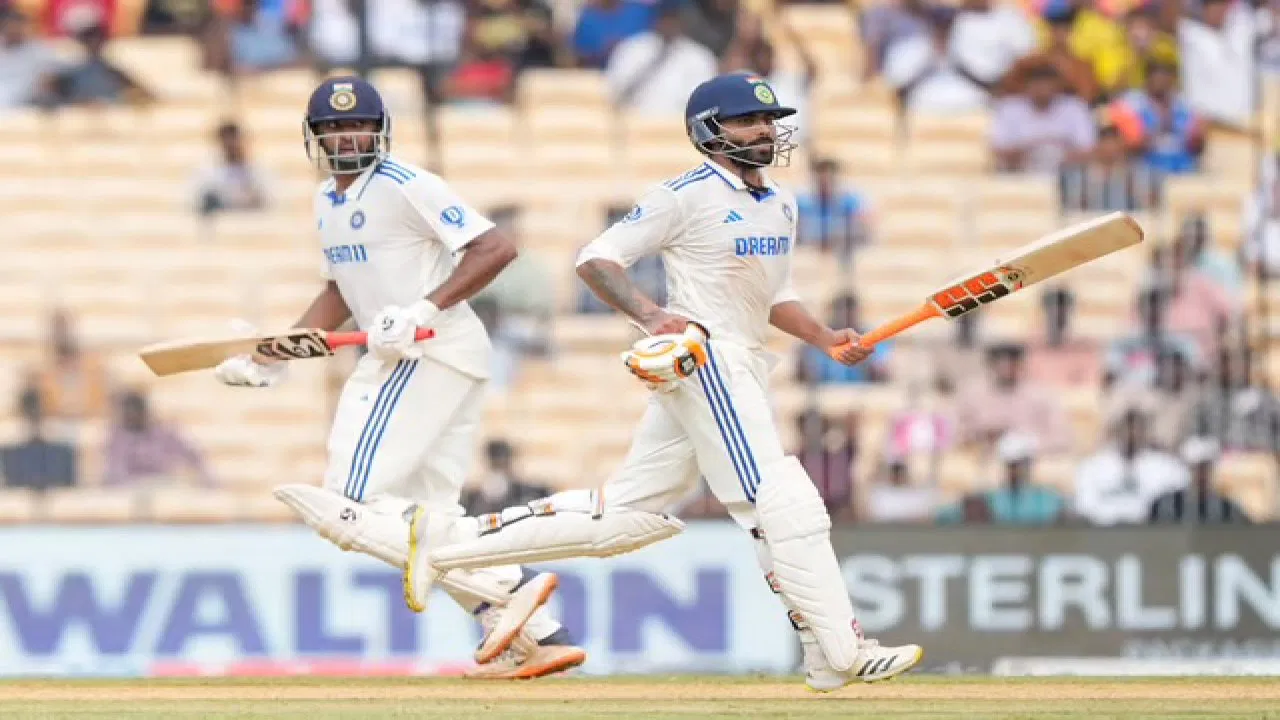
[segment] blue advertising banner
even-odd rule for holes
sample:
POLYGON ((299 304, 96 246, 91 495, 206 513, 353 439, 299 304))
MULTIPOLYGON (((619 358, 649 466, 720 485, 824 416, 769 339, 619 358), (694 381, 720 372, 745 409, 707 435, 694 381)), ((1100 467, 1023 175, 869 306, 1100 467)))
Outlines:
MULTIPOLYGON (((0 675, 119 675, 335 673, 445 673, 463 670, 480 635, 477 623, 438 591, 426 613, 417 616, 403 607, 399 572, 359 554, 342 552, 301 527, 243 526, 191 527, 130 526, 102 528, 19 527, 0 529, 0 675)), ((607 560, 584 560, 555 564, 562 585, 551 607, 591 655, 585 672, 789 672, 797 665, 797 647, 786 616, 760 575, 749 538, 728 523, 692 525, 683 535, 639 552, 607 560)))

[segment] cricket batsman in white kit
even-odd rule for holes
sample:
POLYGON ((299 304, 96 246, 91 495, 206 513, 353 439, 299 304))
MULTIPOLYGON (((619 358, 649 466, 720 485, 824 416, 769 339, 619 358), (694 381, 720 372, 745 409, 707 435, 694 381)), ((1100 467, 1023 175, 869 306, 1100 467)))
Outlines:
MULTIPOLYGON (((322 274, 327 283, 295 326, 333 330, 352 318, 368 333, 368 350, 343 388, 328 442, 329 461, 323 487, 286 484, 275 493, 314 529, 345 550, 355 549, 403 569, 409 554, 408 523, 417 507, 447 516, 464 514, 459 499, 481 417, 491 348, 485 329, 465 300, 484 287, 517 255, 513 244, 486 219, 458 197, 441 178, 390 156, 391 120, 376 89, 358 77, 338 77, 322 82, 309 99, 303 130, 308 156, 331 176, 317 191, 314 205, 324 257, 322 274), (419 342, 414 338, 418 328, 434 329, 434 338, 419 342)), ((585 661, 584 651, 570 645, 566 631, 541 608, 556 587, 555 575, 526 573, 514 564, 448 573, 440 582, 449 595, 479 618, 488 632, 476 654, 478 678, 528 678, 568 669, 585 661)), ((226 385, 270 387, 282 378, 287 364, 245 355, 226 360, 214 373, 226 385)), ((425 608, 425 598, 409 602, 419 612, 425 608)))
POLYGON ((772 360, 764 348, 769 325, 822 349, 844 364, 855 364, 869 355, 852 329, 830 329, 805 309, 790 282, 791 254, 796 236, 796 203, 792 194, 774 184, 761 169, 789 156, 791 129, 776 122, 795 111, 782 105, 761 77, 737 72, 700 84, 687 102, 686 121, 689 137, 706 159, 702 165, 646 193, 629 214, 580 251, 577 274, 599 296, 647 333, 622 359, 631 371, 654 391, 623 466, 599 490, 568 491, 497 514, 461 520, 420 509, 412 525, 414 549, 406 567, 407 583, 421 598, 441 572, 500 564, 620 554, 678 534, 684 525, 662 512, 687 495, 701 475, 735 521, 755 538, 758 560, 772 589, 781 597, 802 642, 807 685, 824 692, 852 683, 892 678, 914 667, 923 656, 920 646, 885 647, 862 636, 829 536, 830 520, 818 491, 797 459, 785 454, 776 431, 766 389, 772 360), (661 255, 668 275, 669 307, 661 308, 629 282, 625 269, 645 255, 661 255))

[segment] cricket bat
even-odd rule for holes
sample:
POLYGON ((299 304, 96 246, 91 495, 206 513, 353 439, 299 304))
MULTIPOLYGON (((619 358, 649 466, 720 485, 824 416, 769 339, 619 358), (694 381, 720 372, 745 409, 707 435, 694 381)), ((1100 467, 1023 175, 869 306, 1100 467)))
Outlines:
POLYGON ((997 260, 992 266, 956 279, 929 294, 917 309, 887 322, 861 336, 861 345, 871 347, 929 319, 941 317, 953 319, 1029 286, 1124 248, 1140 243, 1144 238, 1142 229, 1133 218, 1123 212, 1115 212, 1056 232, 1012 251, 1008 260, 997 260))
MULTIPOLYGON (((278 334, 210 339, 194 338, 150 345, 139 350, 140 359, 159 377, 215 367, 226 359, 242 354, 255 354, 279 360, 296 360, 333 356, 337 348, 367 344, 367 333, 359 331, 332 332, 316 329, 297 328, 278 334)), ((434 337, 434 330, 418 329, 415 338, 420 341, 434 337)))

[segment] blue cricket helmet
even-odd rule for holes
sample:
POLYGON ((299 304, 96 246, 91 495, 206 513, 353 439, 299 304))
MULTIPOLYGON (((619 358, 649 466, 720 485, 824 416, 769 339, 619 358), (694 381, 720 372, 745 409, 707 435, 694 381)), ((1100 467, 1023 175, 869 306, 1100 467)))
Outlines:
POLYGON ((736 144, 724 136, 722 120, 758 114, 768 115, 773 121, 794 115, 797 110, 780 104, 775 93, 765 78, 751 72, 736 72, 715 77, 702 83, 694 89, 686 105, 686 128, 691 141, 704 154, 721 153, 738 162, 754 166, 770 165, 779 160, 788 160, 790 152, 797 146, 789 140, 795 127, 775 124, 776 136, 766 143, 736 144))
POLYGON ((334 174, 357 174, 385 158, 390 153, 391 139, 391 119, 380 94, 373 85, 356 76, 341 76, 327 79, 313 91, 308 101, 304 123, 304 141, 308 157, 322 169, 334 174), (373 131, 333 130, 321 133, 318 126, 322 123, 345 120, 373 121, 375 125, 373 131), (339 154, 335 144, 347 138, 354 147, 354 152, 339 154), (332 150, 324 144, 325 139, 330 141, 332 150), (366 142, 364 138, 372 138, 372 143, 366 142))

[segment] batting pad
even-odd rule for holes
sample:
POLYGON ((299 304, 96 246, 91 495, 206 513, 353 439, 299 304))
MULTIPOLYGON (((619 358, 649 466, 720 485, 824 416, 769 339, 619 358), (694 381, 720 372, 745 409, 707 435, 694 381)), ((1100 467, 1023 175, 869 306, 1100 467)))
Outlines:
MULTIPOLYGON (((408 558, 408 524, 398 517, 382 514, 333 491, 311 485, 291 484, 275 488, 274 496, 287 505, 313 530, 345 551, 357 551, 380 560, 402 570, 408 558)), ((456 599, 462 594, 494 606, 505 606, 510 589, 492 577, 462 571, 448 573, 436 582, 456 599)))
POLYGON ((796 458, 788 456, 762 469, 763 479, 756 496, 756 510, 759 523, 772 556, 772 570, 782 595, 804 618, 831 666, 838 671, 849 671, 857 659, 859 642, 853 628, 854 612, 838 561, 830 543, 830 518, 815 486, 796 458))
POLYGON ((431 557, 433 565, 442 570, 466 569, 501 565, 540 562, 579 557, 607 557, 635 550, 679 534, 685 525, 671 516, 638 511, 620 509, 607 511, 597 516, 589 513, 568 511, 549 514, 530 514, 505 523, 499 528, 468 541, 433 550, 431 557))

